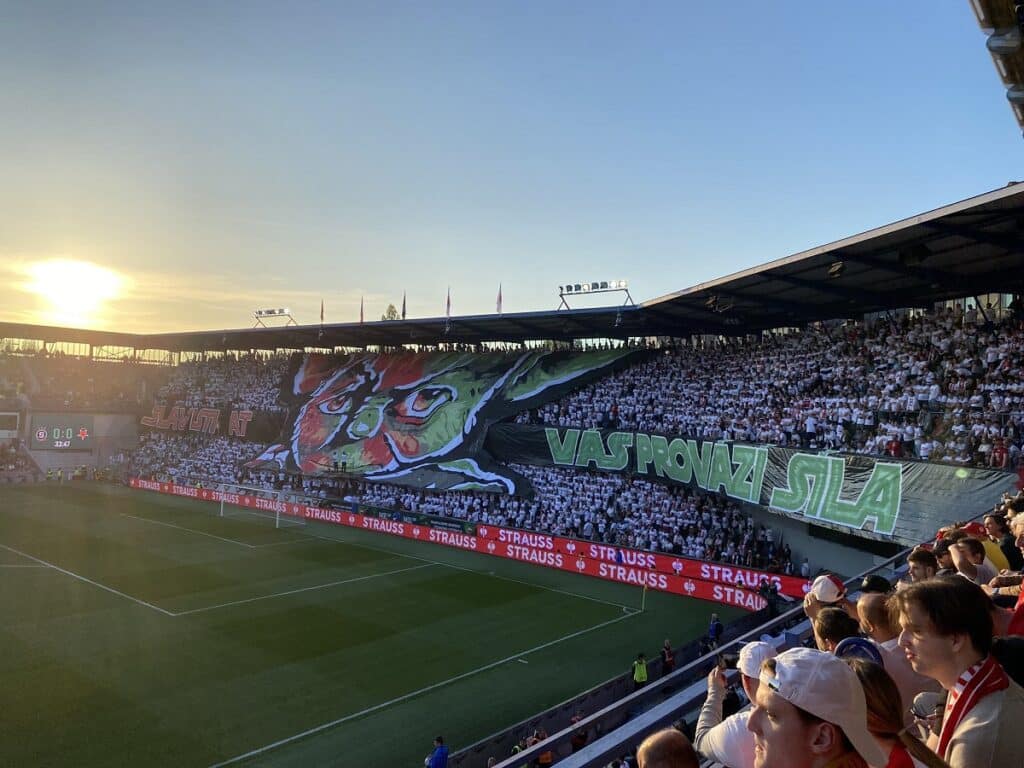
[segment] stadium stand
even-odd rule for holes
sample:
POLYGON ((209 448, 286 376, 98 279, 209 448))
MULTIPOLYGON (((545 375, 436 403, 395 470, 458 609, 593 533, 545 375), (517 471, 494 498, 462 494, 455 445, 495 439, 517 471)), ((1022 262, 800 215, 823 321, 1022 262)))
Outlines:
POLYGON ((933 313, 877 318, 871 324, 825 324, 750 340, 732 339, 674 349, 609 377, 561 400, 519 417, 522 422, 591 427, 624 428, 721 440, 732 440, 879 455, 889 455, 980 466, 1016 467, 1020 461, 1024 416, 1024 335, 1018 310, 1003 312, 991 307, 988 316, 973 308, 949 307, 933 313))
POLYGON ((32 407, 37 410, 100 411, 115 413, 135 413, 145 409, 152 401, 153 395, 168 373, 167 367, 135 363, 129 360, 113 361, 96 360, 56 352, 20 358, 24 378, 23 389, 32 407))
POLYGON ((156 404, 171 405, 179 404, 191 407, 244 408, 256 411, 280 411, 279 395, 283 376, 289 360, 288 355, 262 355, 250 354, 189 361, 175 367, 168 380, 156 393, 156 404))

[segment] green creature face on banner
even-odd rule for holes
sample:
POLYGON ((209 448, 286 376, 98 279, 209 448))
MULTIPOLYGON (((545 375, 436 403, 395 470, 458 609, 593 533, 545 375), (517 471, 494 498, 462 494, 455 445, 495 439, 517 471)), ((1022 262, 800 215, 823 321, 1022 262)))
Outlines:
POLYGON ((626 349, 584 353, 524 352, 520 355, 455 353, 430 353, 399 355, 358 354, 342 360, 313 354, 304 358, 292 381, 290 396, 299 404, 287 444, 272 446, 253 466, 276 466, 307 475, 341 474, 432 489, 474 489, 523 494, 529 487, 519 475, 493 462, 481 447, 488 428, 497 421, 560 396, 602 375, 631 354, 626 349))

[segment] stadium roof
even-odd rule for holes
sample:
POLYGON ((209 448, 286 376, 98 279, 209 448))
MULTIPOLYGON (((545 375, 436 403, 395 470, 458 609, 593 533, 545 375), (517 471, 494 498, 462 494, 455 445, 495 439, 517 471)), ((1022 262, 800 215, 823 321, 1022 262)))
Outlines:
POLYGON ((0 323, 0 337, 170 351, 260 350, 499 341, 716 334, 733 335, 770 328, 801 325, 811 321, 860 316, 871 312, 915 306, 926 307, 943 300, 987 293, 1024 293, 1024 183, 1011 183, 1006 187, 797 254, 633 306, 370 322, 153 334, 140 334, 61 328, 15 323, 0 323))
POLYGON ((1018 19, 1015 6, 1019 4, 1019 0, 971 0, 971 4, 981 28, 988 36, 986 44, 1001 79, 1007 90, 1006 96, 1015 115, 1019 126, 1024 129, 1024 38, 1024 20, 1018 19))

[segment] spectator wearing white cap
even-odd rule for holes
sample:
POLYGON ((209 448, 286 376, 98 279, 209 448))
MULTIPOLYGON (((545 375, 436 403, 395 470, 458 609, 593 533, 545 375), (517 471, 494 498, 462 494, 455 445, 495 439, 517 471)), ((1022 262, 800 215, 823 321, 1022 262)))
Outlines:
POLYGON ((748 727, 755 736, 755 768, 863 768, 867 766, 885 766, 889 759, 867 728, 867 712, 864 690, 856 674, 844 661, 830 654, 804 648, 794 648, 764 663, 753 709, 749 716, 748 727))
MULTIPOLYGON (((705 758, 717 761, 732 768, 754 768, 754 735, 746 726, 750 710, 739 712, 723 720, 723 706, 726 682, 724 672, 716 666, 708 676, 708 695, 702 707, 696 728, 694 745, 705 758)), ((747 643, 740 651, 737 666, 740 673, 742 686, 749 699, 753 702, 759 685, 760 672, 763 662, 776 656, 776 650, 771 644, 759 641, 747 643)))
POLYGON ((833 574, 822 574, 815 579, 808 593, 805 597, 803 605, 805 613, 812 622, 823 608, 839 608, 845 611, 853 618, 857 620, 856 604, 846 598, 847 590, 845 585, 839 577, 833 574))

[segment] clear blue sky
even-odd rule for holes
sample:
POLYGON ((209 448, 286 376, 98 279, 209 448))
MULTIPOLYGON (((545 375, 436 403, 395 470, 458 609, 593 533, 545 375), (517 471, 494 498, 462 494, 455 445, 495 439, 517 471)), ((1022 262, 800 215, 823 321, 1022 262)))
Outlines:
POLYGON ((83 260, 121 274, 120 295, 77 318, 84 324, 138 331, 248 326, 255 307, 289 305, 303 322, 316 322, 322 297, 329 322, 356 320, 361 295, 370 320, 407 294, 410 316, 441 316, 449 283, 454 314, 492 312, 500 280, 506 312, 555 308, 557 285, 569 279, 628 278, 638 302, 1022 179, 1022 139, 967 0, 863 0, 846 4, 804 0, 706 2, 224 3, 63 3, 42 1, 6 6, 0 38, 0 279, 12 286, 0 303, 0 320, 54 321, 76 291, 55 283, 48 301, 27 276, 41 261, 83 260))

